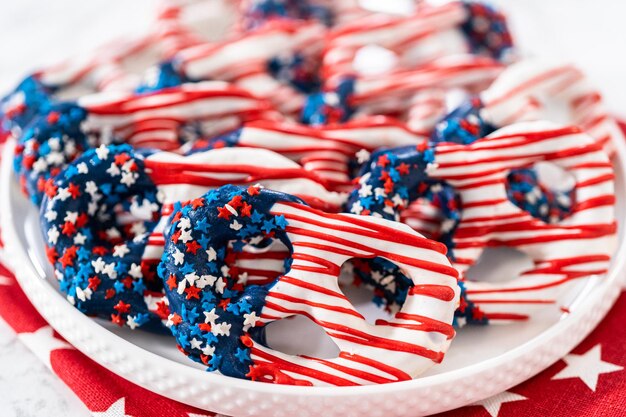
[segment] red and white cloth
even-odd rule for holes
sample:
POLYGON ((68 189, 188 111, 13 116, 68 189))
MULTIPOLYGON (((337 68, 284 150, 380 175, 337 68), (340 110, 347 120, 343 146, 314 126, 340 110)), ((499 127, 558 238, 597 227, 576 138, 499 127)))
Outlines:
MULTIPOLYGON (((555 416, 559 417, 596 416, 620 417, 626 415, 626 336, 626 291, 620 297, 611 311, 594 332, 567 356, 533 378, 509 390, 475 404, 445 413, 439 416, 481 417, 532 416, 555 416)), ((216 415, 168 399, 129 382, 99 365, 64 341, 37 312, 19 286, 13 275, 6 266, 0 263, 0 315, 19 336, 22 341, 68 386, 96 417, 195 417, 216 415)), ((621 127, 626 131, 626 124, 621 127)))

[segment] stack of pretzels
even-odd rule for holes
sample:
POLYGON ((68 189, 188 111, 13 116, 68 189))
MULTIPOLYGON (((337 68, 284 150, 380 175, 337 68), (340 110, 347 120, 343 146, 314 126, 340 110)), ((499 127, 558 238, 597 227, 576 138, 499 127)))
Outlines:
POLYGON ((503 14, 475 1, 453 1, 439 6, 416 1, 413 10, 395 14, 363 8, 357 0, 241 0, 223 7, 232 29, 211 41, 198 30, 208 0, 165 1, 150 32, 137 39, 112 42, 92 53, 31 74, 0 102, 0 137, 15 143, 14 169, 24 194, 39 207, 47 256, 66 298, 83 313, 129 327, 172 333, 182 354, 223 375, 279 384, 344 386, 385 383, 413 379, 441 360, 461 327, 539 319, 546 310, 568 313, 565 297, 583 281, 607 272, 616 241, 612 144, 624 140, 614 119, 604 109, 601 96, 574 65, 517 57, 503 14), (303 316, 320 326, 340 350, 335 359, 293 355, 273 349, 266 341, 266 325, 291 316, 303 316), (521 272, 485 281, 471 272, 486 250, 508 247, 526 254, 532 265, 521 272), (373 301, 389 316, 369 323, 343 292, 352 284, 371 289, 373 301), (549 165, 563 173, 560 180, 547 176, 541 166, 549 165))

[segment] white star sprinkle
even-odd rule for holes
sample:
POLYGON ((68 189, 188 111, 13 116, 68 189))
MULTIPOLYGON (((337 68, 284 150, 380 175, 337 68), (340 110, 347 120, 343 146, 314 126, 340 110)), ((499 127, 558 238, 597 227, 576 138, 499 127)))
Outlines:
POLYGON ((368 184, 365 184, 359 189, 358 193, 360 197, 367 197, 371 195, 372 195, 372 186, 368 184))
POLYGON ((56 226, 52 226, 48 231, 47 234, 49 243, 56 245, 58 238, 60 234, 56 226))
POLYGON ((60 188, 59 187, 58 192, 56 197, 62 201, 64 201, 71 197, 71 193, 69 193, 68 188, 60 188))
POLYGON ((138 279, 142 278, 143 274, 142 276, 141 266, 134 263, 132 263, 129 270, 128 274, 134 278, 138 279))
POLYGON ((113 256, 122 258, 129 253, 130 253, 130 248, 129 250, 126 244, 122 244, 120 245, 116 245, 113 249, 113 256))
POLYGON ((50 222, 54 221, 57 217, 57 212, 53 210, 49 210, 45 212, 44 217, 50 222))
POLYGON ((192 230, 182 230, 179 240, 183 241, 183 243, 186 243, 194 239, 191 237, 192 230))
POLYGON ((188 283, 193 286, 195 282, 199 279, 199 276, 194 272, 190 273, 185 275, 185 281, 186 279, 188 283))
POLYGON ((248 326, 255 327, 256 324, 260 319, 256 314, 254 311, 248 314, 244 314, 244 326, 248 326))
POLYGON ((191 226, 190 219, 186 217, 182 217, 179 221, 177 225, 178 228, 183 229, 187 229, 191 228, 191 226))
POLYGON ((104 160, 108 157, 109 153, 109 149, 104 145, 100 145, 95 151, 99 159, 104 160))
POLYGON ((356 154, 357 160, 359 164, 362 164, 366 162, 370 159, 370 152, 369 152, 365 149, 360 149, 356 154))
POLYGON ((230 323, 223 322, 218 324, 212 325, 211 332, 216 336, 221 336, 219 335, 228 336, 230 335, 230 331, 231 325, 230 323))
POLYGON ((96 184, 94 181, 87 181, 85 185, 85 191, 89 194, 93 195, 93 194, 97 193, 98 189, 98 188, 96 184))
POLYGON ((237 220, 234 220, 233 223, 230 224, 230 228, 236 231, 240 230, 243 226, 244 225, 240 224, 237 220))
POLYGON ((106 265, 103 270, 103 273, 109 276, 110 279, 116 279, 117 277, 117 272, 115 269, 115 265, 116 265, 113 261, 112 263, 106 264, 106 265))
POLYGON ((225 281, 221 278, 220 278, 216 281, 215 286, 215 288, 218 293, 222 294, 226 285, 225 281))
POLYGON ((77 165, 77 169, 78 173, 82 174, 86 174, 89 172, 87 164, 83 162, 82 162, 77 165))
POLYGON ((184 262, 184 253, 179 250, 176 248, 175 252, 173 255, 175 265, 182 265, 184 262))
POLYGON ((138 323, 136 321, 136 317, 134 316, 130 316, 130 314, 127 318, 126 324, 133 330, 138 327, 138 323))
POLYGON ((350 212, 359 215, 363 210, 364 209, 360 202, 361 201, 356 201, 352 206, 350 212))
POLYGON ((64 221, 73 223, 73 225, 76 221, 78 217, 78 212, 74 212, 68 211, 65 216, 64 221))
POLYGON ((209 323, 212 325, 216 324, 215 323, 215 320, 220 316, 215 313, 215 309, 214 307, 211 311, 202 313, 205 315, 205 323, 209 323))
POLYGON ((100 257, 94 261, 92 261, 92 265, 94 268, 95 273, 99 273, 103 271, 105 266, 106 266, 106 263, 104 262, 102 257, 100 257))
POLYGON ((129 187, 133 185, 136 181, 136 177, 135 173, 131 172, 126 172, 122 173, 122 179, 119 181, 129 187))
POLYGON ((84 245, 87 237, 81 233, 77 233, 73 240, 75 245, 84 245))
POLYGON ((110 167, 105 171, 112 177, 118 176, 121 174, 121 170, 119 168, 115 163, 111 163, 110 167))
POLYGON ((203 345, 202 341, 198 340, 194 337, 190 342, 190 345, 192 349, 201 349, 202 343, 203 345))

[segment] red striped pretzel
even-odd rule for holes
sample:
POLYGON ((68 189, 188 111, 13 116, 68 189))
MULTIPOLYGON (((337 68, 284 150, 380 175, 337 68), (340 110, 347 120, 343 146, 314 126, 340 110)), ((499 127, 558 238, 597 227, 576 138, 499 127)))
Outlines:
POLYGON ((269 103, 260 100, 246 91, 224 82, 213 81, 190 83, 143 95, 121 93, 117 94, 102 93, 81 97, 77 103, 89 111, 83 127, 87 131, 104 132, 114 136, 121 137, 134 146, 173 150, 180 146, 180 129, 183 124, 194 121, 202 123, 202 132, 207 135, 218 134, 239 125, 243 121, 258 118, 262 113, 271 109, 269 103))
POLYGON ((462 218, 454 234, 454 265, 463 274, 477 261, 485 248, 499 246, 513 247, 526 253, 535 262, 532 269, 507 282, 495 283, 466 281, 467 295, 492 320, 509 320, 524 319, 534 314, 548 303, 560 308, 558 297, 582 279, 607 272, 616 241, 615 202, 612 165, 599 144, 575 127, 563 128, 547 122, 533 122, 509 126, 469 145, 441 144, 436 147, 434 164, 428 174, 433 178, 443 180, 455 187, 462 201, 462 218), (507 198, 506 177, 510 170, 531 165, 538 161, 547 161, 569 172, 575 178, 575 203, 570 216, 555 224, 546 224, 520 209, 507 198))
MULTIPOLYGON (((403 110, 409 108, 412 99, 417 93, 436 88, 447 90, 462 89, 472 92, 480 91, 484 88, 501 73, 504 68, 502 64, 490 58, 479 57, 471 55, 457 55, 438 59, 415 69, 388 72, 384 74, 366 75, 358 75, 355 82, 354 92, 351 96, 350 104, 357 108, 359 113, 370 114, 397 114, 403 110)), ((330 90, 337 88, 334 80, 329 80, 324 87, 330 90)))
POLYGON ((234 146, 273 150, 299 163, 306 169, 312 171, 328 182, 332 190, 347 191, 351 189, 351 177, 349 171, 349 162, 357 158, 356 154, 363 150, 370 152, 380 147, 392 147, 422 143, 426 140, 427 134, 413 131, 403 123, 395 119, 382 116, 367 116, 342 124, 324 126, 317 128, 287 122, 263 120, 252 121, 244 124, 241 129, 220 141, 213 142, 211 146, 234 146))
MULTIPOLYGON (((163 252, 164 239, 163 234, 175 202, 192 200, 201 196, 208 191, 227 184, 243 185, 247 186, 259 184, 270 189, 292 194, 302 199, 312 206, 333 212, 339 212, 345 200, 345 195, 327 190, 325 182, 314 173, 304 169, 296 163, 276 153, 262 149, 226 148, 200 152, 187 156, 183 156, 168 152, 161 152, 150 155, 144 160, 148 174, 163 196, 163 216, 160 222, 150 235, 143 258, 146 264, 157 264, 163 252)), ((244 272, 248 273, 248 280, 252 283, 261 283, 274 278, 283 271, 283 261, 288 255, 287 249, 279 241, 265 251, 255 253, 247 246, 237 260, 237 266, 244 272)))
POLYGON ((495 126, 505 126, 516 121, 545 119, 550 120, 554 117, 563 122, 577 125, 612 153, 611 141, 624 141, 624 136, 614 118, 609 115, 604 106, 600 92, 592 84, 580 69, 572 65, 547 60, 529 59, 512 65, 499 76, 489 88, 479 95, 484 106, 480 111, 485 120, 495 126))
POLYGON ((322 76, 328 80, 337 76, 354 73, 353 62, 358 51, 365 46, 373 44, 397 53, 398 58, 397 67, 406 69, 421 65, 444 56, 469 53, 468 43, 458 27, 467 17, 467 12, 461 2, 452 2, 441 6, 432 6, 420 7, 412 16, 400 16, 377 14, 372 14, 341 26, 337 29, 330 32, 323 59, 322 76))
POLYGON ((205 43, 180 51, 175 57, 175 61, 184 75, 190 79, 216 79, 233 82, 237 85, 247 89, 258 96, 272 100, 285 113, 294 113, 302 107, 304 98, 289 86, 282 84, 267 73, 267 63, 269 59, 279 55, 292 53, 297 51, 309 55, 319 53, 325 30, 322 24, 314 22, 280 20, 269 22, 256 31, 239 35, 221 42, 205 43))
POLYGON ((417 234, 405 225, 381 219, 360 217, 348 214, 331 215, 294 203, 276 203, 271 210, 272 215, 284 216, 288 223, 286 231, 293 248, 291 268, 268 292, 258 325, 266 325, 271 322, 295 315, 302 315, 320 325, 341 350, 337 358, 325 359, 289 355, 272 349, 250 339, 251 358, 254 364, 249 377, 262 380, 280 370, 300 380, 310 381, 313 385, 356 385, 392 382, 414 378, 432 365, 441 361, 454 333, 451 323, 454 309, 458 301, 458 288, 455 281, 456 270, 448 266, 444 247, 417 234), (395 263, 412 279, 414 284, 401 310, 390 321, 380 320, 374 325, 368 324, 343 294, 337 280, 342 264, 352 258, 369 258, 381 256, 395 263))

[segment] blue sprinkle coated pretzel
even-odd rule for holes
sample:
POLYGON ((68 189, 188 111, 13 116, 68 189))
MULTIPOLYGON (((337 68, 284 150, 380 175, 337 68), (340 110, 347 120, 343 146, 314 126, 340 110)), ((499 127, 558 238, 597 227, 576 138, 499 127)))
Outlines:
POLYGON ((315 19, 330 27, 333 21, 333 17, 331 12, 328 8, 321 6, 312 4, 307 0, 252 0, 252 4, 244 13, 245 24, 244 28, 247 30, 252 30, 261 26, 269 20, 279 18, 302 19, 315 19))
MULTIPOLYGON (((426 198, 435 204, 440 210, 442 218, 442 229, 436 238, 448 247, 448 257, 454 259, 453 235, 461 217, 459 198, 451 186, 434 180, 428 177, 428 165, 434 161, 434 151, 425 145, 420 147, 408 146, 378 151, 372 154, 370 161, 362 167, 357 187, 350 195, 346 205, 346 210, 355 214, 377 216, 392 220, 399 221, 401 211, 418 198, 426 198)), ((402 273, 395 264, 380 258, 369 260, 353 260, 354 282, 358 285, 363 284, 367 287, 374 289, 374 303, 394 313, 401 307, 412 284, 411 280, 402 273)), ((487 320, 479 310, 466 298, 463 285, 461 287, 461 306, 455 313, 455 324, 462 325, 466 323, 477 324, 486 324, 487 320)))
POLYGON ((513 40, 507 25, 505 15, 489 5, 471 1, 465 1, 464 5, 468 13, 469 18, 461 25, 461 29, 464 33, 469 43, 473 53, 489 56, 499 60, 507 60, 507 57, 513 48, 513 40))
POLYGON ((346 77, 340 82, 335 91, 314 93, 308 96, 301 114, 301 122, 305 124, 317 126, 322 125, 346 122, 353 114, 355 110, 351 102, 351 97, 354 93, 355 81, 354 77, 346 77))
MULTIPOLYGON (((550 224, 558 223, 570 214, 574 203, 575 194, 573 189, 565 190, 553 189, 542 184, 537 173, 533 167, 512 170, 507 179, 507 193, 510 201, 536 218, 550 224)), ((431 136, 431 140, 433 144, 448 142, 467 145, 496 131, 499 128, 491 124, 480 115, 484 105, 478 97, 472 97, 444 117, 436 126, 431 136)))
POLYGON ((144 277, 141 260, 150 232, 156 224, 161 210, 156 187, 144 171, 143 158, 135 154, 129 145, 113 145, 89 150, 73 162, 53 180, 47 183, 41 209, 40 220, 48 258, 55 270, 61 289, 78 309, 88 315, 101 317, 120 325, 158 329, 162 319, 148 310, 144 295, 152 291, 160 291, 162 286, 159 280, 150 281, 144 277), (134 221, 128 224, 121 224, 118 220, 118 212, 131 214, 134 221))
POLYGON ((0 138, 3 134, 10 133, 19 134, 33 119, 42 114, 46 114, 50 109, 52 101, 51 97, 54 92, 54 89, 43 84, 36 75, 31 75, 22 80, 18 86, 10 93, 0 100, 0 138))
MULTIPOLYGON (((278 239, 291 251, 291 246, 285 231, 287 223, 284 217, 271 214, 270 209, 277 202, 302 202, 293 196, 252 186, 248 188, 228 185, 207 193, 201 197, 176 206, 165 234, 165 249, 158 270, 159 276, 163 280, 170 307, 168 324, 182 351, 194 361, 205 364, 210 371, 218 370, 223 374, 245 379, 252 364, 249 347, 244 343, 249 336, 263 344, 265 339, 263 326, 255 326, 268 292, 275 281, 265 285, 245 284, 245 278, 240 275, 234 261, 246 245, 261 247, 269 244, 274 239, 278 239)), ((285 270, 289 269, 290 257, 285 262, 285 270)))
POLYGON ((64 168, 81 154, 88 146, 88 139, 81 129, 81 123, 86 119, 87 111, 73 103, 53 104, 49 111, 34 119, 23 131, 16 146, 16 154, 13 162, 15 171, 18 176, 23 190, 33 203, 37 205, 41 202, 46 184, 64 168))
POLYGON ((164 89, 178 86, 188 81, 176 68, 175 63, 171 61, 166 61, 153 68, 149 69, 141 84, 134 90, 138 93, 145 93, 157 91, 164 89))

